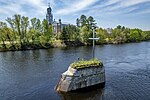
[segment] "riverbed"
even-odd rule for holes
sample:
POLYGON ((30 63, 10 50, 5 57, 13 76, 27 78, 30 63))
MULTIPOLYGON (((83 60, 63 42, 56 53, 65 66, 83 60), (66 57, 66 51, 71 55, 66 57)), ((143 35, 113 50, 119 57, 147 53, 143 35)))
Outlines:
POLYGON ((56 85, 60 78, 61 73, 67 70, 69 64, 75 61, 79 58, 90 59, 92 56, 92 47, 84 46, 79 47, 61 48, 57 48, 34 50, 23 51, 7 52, 0 52, 0 100, 150 100, 150 42, 142 42, 140 43, 133 43, 117 45, 102 45, 96 46, 95 51, 95 56, 103 61, 105 68, 106 79, 106 83, 105 88, 101 89, 97 89, 85 92, 77 93, 62 94, 58 94, 54 89, 55 85, 56 85))

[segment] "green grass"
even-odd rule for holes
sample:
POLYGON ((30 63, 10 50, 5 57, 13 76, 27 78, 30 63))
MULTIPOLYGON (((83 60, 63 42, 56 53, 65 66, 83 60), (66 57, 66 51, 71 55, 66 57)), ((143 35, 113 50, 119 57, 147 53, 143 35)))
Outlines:
POLYGON ((103 65, 103 63, 99 60, 95 58, 93 59, 87 60, 83 60, 77 61, 71 64, 70 67, 75 68, 73 69, 78 69, 90 67, 102 67, 103 65))

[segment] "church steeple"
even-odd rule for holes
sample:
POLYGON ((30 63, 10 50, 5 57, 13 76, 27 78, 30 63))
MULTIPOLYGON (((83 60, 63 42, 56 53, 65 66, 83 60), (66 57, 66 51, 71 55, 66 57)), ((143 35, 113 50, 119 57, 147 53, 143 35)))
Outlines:
POLYGON ((48 3, 48 7, 50 8, 50 3, 48 3))
POLYGON ((46 13, 46 18, 49 24, 52 24, 53 22, 53 16, 51 6, 50 8, 50 3, 48 3, 47 14, 46 13))

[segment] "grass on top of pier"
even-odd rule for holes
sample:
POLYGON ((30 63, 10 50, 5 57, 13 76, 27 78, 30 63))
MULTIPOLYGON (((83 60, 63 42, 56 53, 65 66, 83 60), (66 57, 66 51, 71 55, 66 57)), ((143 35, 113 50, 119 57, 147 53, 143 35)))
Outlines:
POLYGON ((88 60, 80 60, 75 62, 70 65, 70 67, 75 68, 73 69, 78 69, 90 67, 102 67, 103 65, 103 63, 99 60, 96 58, 88 60))

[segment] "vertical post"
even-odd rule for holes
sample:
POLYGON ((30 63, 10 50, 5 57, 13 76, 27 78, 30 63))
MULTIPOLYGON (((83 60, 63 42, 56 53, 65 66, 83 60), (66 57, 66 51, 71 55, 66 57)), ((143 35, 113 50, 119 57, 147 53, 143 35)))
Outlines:
POLYGON ((95 39, 95 35, 94 24, 93 27, 93 45, 92 54, 92 58, 96 57, 95 56, 94 54, 96 53, 94 53, 95 49, 95 42, 94 37, 95 39))

